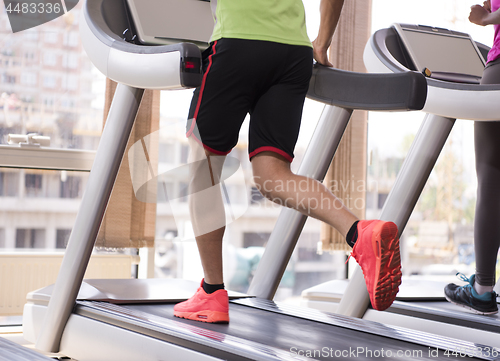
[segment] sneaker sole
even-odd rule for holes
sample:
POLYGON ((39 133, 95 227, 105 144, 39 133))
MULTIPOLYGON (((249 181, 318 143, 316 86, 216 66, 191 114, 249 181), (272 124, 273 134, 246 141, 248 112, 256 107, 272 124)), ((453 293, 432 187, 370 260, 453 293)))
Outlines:
POLYGON ((464 304, 458 303, 452 300, 447 296, 445 295, 446 300, 451 303, 455 305, 459 306, 472 311, 477 314, 484 315, 492 315, 498 313, 498 310, 489 312, 481 311, 475 309, 470 306, 464 304))
POLYGON ((394 301, 398 292, 402 274, 401 270, 399 242, 397 226, 391 222, 385 222, 376 226, 374 230, 375 237, 372 240, 373 251, 377 257, 376 270, 375 274, 376 278, 373 283, 373 287, 372 291, 374 304, 371 305, 377 310, 382 311, 388 308, 394 301))
POLYGON ((203 322, 210 323, 229 323, 229 314, 224 312, 214 311, 199 311, 197 312, 174 312, 175 317, 203 322))

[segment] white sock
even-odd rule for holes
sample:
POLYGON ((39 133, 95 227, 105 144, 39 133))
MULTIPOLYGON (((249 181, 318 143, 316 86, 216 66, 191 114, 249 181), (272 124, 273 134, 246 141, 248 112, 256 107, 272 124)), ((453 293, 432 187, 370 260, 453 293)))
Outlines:
POLYGON ((476 292, 480 295, 484 294, 486 292, 492 292, 494 286, 483 286, 478 284, 478 282, 474 282, 474 288, 476 292))

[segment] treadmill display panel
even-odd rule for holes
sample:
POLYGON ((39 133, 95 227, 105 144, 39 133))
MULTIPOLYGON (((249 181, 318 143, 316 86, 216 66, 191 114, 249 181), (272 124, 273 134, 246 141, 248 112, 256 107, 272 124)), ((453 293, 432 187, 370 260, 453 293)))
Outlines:
POLYGON ((472 38, 467 34, 440 28, 418 25, 394 24, 394 27, 398 33, 411 59, 416 67, 416 71, 422 71, 426 68, 433 72, 445 73, 461 75, 468 75, 481 78, 485 65, 485 61, 472 38))
POLYGON ((214 24, 210 2, 202 0, 126 0, 136 29, 139 40, 142 44, 159 45, 168 45, 183 42, 191 42, 203 49, 207 48, 213 30, 214 24))

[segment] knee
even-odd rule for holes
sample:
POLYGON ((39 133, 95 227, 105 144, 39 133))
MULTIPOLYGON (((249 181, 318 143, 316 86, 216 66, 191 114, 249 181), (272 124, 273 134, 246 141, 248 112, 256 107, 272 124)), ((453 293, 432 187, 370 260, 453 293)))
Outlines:
POLYGON ((262 195, 266 198, 272 201, 276 201, 280 196, 286 189, 290 182, 288 180, 291 172, 286 170, 278 169, 270 167, 264 171, 260 172, 254 172, 254 182, 257 188, 262 195))
POLYGON ((257 188, 263 196, 271 200, 272 200, 279 194, 281 189, 288 179, 292 177, 293 175, 290 169, 290 163, 280 158, 276 158, 274 154, 269 155, 265 152, 255 156, 252 160, 252 165, 254 181, 257 188))

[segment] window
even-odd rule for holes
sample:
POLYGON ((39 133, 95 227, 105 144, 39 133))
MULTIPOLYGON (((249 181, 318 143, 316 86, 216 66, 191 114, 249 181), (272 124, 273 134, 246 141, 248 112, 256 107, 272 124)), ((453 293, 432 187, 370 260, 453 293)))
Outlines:
POLYGON ((62 66, 67 68, 76 69, 78 66, 79 58, 78 54, 74 53, 64 53, 62 57, 62 66))
POLYGON ((55 88, 56 86, 56 77, 54 76, 44 76, 43 81, 43 83, 44 87, 49 88, 55 88))
POLYGON ((34 97, 30 95, 25 95, 21 97, 21 100, 25 103, 33 103, 34 101, 34 97))
POLYGON ((53 43, 51 44, 57 43, 59 35, 59 33, 57 32, 45 32, 44 35, 44 41, 47 43, 53 43))
POLYGON ((187 144, 183 144, 181 147, 181 157, 180 161, 182 164, 186 164, 188 160, 189 151, 189 147, 187 144))
POLYGON ((177 193, 179 196, 179 201, 184 203, 188 201, 188 196, 189 184, 185 182, 179 182, 178 184, 179 190, 177 193))
POLYGON ((49 66, 56 66, 57 64, 57 54, 51 51, 45 51, 43 55, 43 61, 44 65, 49 66))
POLYGON ((77 90, 78 86, 78 77, 74 75, 70 75, 66 77, 67 85, 66 83, 66 88, 69 90, 77 90))
POLYGON ((19 171, 12 172, 0 172, 0 196, 5 197, 15 197, 18 195, 19 183, 19 171))
POLYGON ((57 229, 56 232, 56 248, 59 249, 65 249, 68 243, 71 232, 71 229, 57 229))
POLYGON ((5 248, 6 244, 5 239, 5 229, 0 229, 0 249, 5 248))
POLYGON ((8 47, 4 48, 0 53, 0 54, 11 57, 12 56, 14 55, 14 52, 12 48, 8 47))
POLYGON ((64 32, 63 39, 63 45, 73 47, 77 46, 79 43, 79 33, 75 31, 70 31, 72 32, 64 32))
POLYGON ((271 234, 270 233, 262 232, 245 232, 243 235, 243 248, 254 247, 261 247, 265 246, 271 234))
POLYGON ((67 176, 65 181, 61 180, 60 187, 60 197, 63 198, 79 198, 80 194, 81 177, 69 176, 67 176))
POLYGON ((33 61, 35 58, 35 53, 32 51, 28 51, 30 52, 25 52, 24 57, 25 59, 29 61, 33 61))
POLYGON ((16 229, 16 248, 44 248, 45 244, 45 229, 16 229))
POLYGON ((35 86, 37 83, 37 77, 36 73, 27 72, 21 74, 21 84, 29 86, 35 86))
POLYGON ((164 203, 169 201, 170 200, 174 201, 176 197, 174 193, 174 183, 172 182, 165 181, 160 178, 158 181, 158 192, 157 190, 158 198, 158 202, 160 203, 164 203))
POLYGON ((2 83, 13 84, 17 83, 16 82, 16 77, 13 75, 6 74, 2 74, 2 83))
POLYGON ((65 99, 61 99, 60 103, 63 108, 73 108, 75 106, 74 101, 70 99, 64 98, 65 99))
POLYGON ((52 98, 46 97, 48 98, 44 98, 43 103, 46 106, 53 106, 54 104, 54 99, 52 98))
POLYGON ((171 164, 175 163, 175 144, 171 143, 160 143, 159 146, 159 162, 162 163, 166 163, 171 164))
POLYGON ((77 77, 73 75, 63 75, 61 79, 61 85, 63 89, 68 90, 77 90, 78 88, 78 77, 77 77))
POLYGON ((37 41, 39 37, 39 34, 37 30, 28 30, 24 32, 23 31, 24 40, 35 41, 37 41))
POLYGON ((388 193, 379 193, 378 196, 378 209, 382 209, 388 197, 388 193))
POLYGON ((40 196, 42 192, 42 174, 25 174, 25 182, 26 196, 29 197, 33 197, 40 196))
POLYGON ((264 197, 260 192, 257 187, 253 187, 255 186, 251 187, 251 197, 250 202, 251 200, 251 204, 260 204, 264 197))

